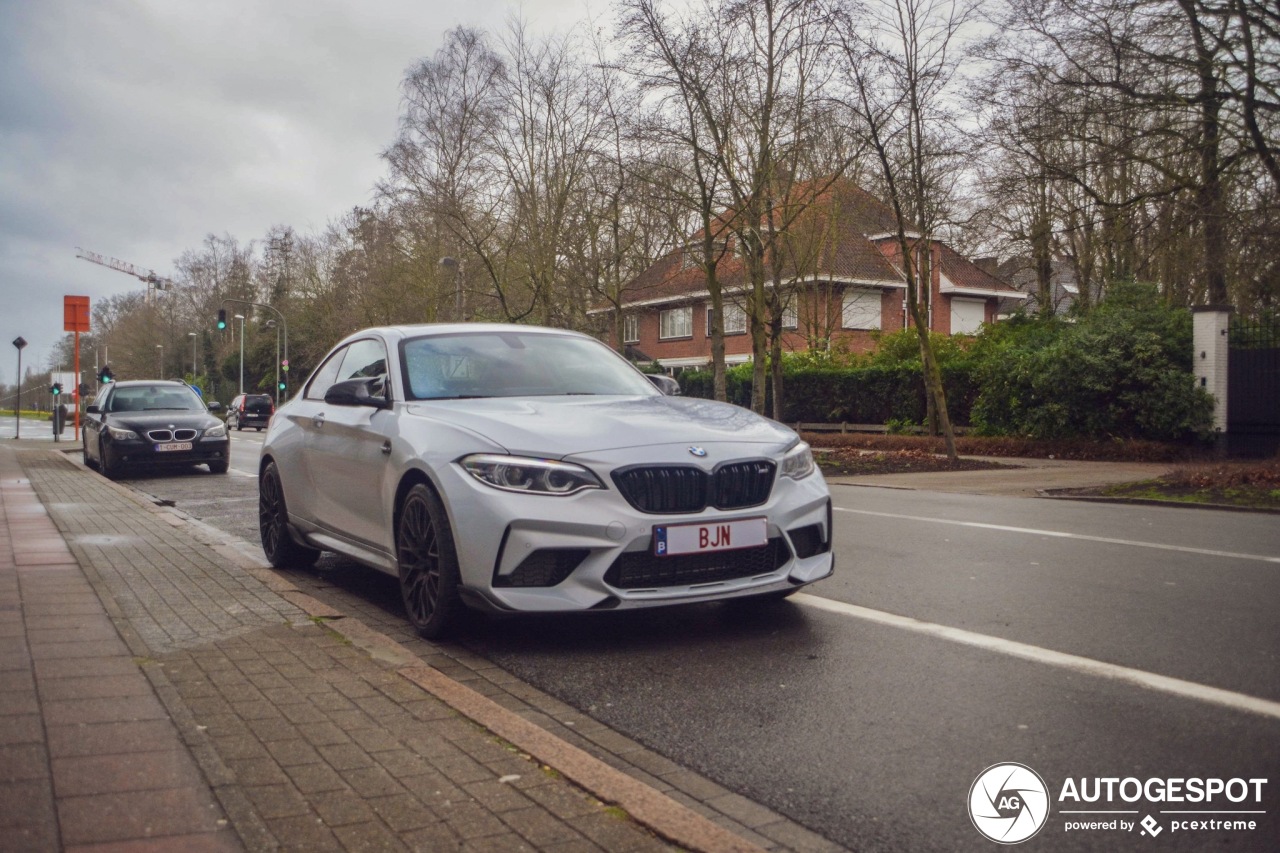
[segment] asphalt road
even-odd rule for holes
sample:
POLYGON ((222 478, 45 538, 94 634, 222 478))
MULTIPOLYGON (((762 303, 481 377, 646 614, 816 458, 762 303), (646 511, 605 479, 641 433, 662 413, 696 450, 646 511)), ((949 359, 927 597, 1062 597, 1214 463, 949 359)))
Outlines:
MULTIPOLYGON (((1040 772, 1055 802, 1067 778, 1265 778, 1262 804, 1053 803, 1053 814, 1026 849, 1280 850, 1280 703, 1280 598, 1280 521, 1273 515, 984 497, 874 488, 835 487, 837 574, 783 605, 757 610, 708 605, 659 611, 550 619, 474 620, 460 641, 525 680, 668 756, 857 850, 993 850, 968 819, 967 798, 976 776, 991 764, 1016 760, 1040 772), (1140 820, 1149 814, 1158 819, 1253 819, 1255 831, 1177 831, 1166 827, 1155 839, 1119 830, 1065 831, 1068 820, 1140 820), (1258 811, 1262 814, 1173 815, 1170 810, 1258 811), (1063 815, 1072 810, 1120 809, 1127 814, 1063 815)), ((260 434, 235 432, 231 474, 161 474, 133 479, 130 484, 251 543, 256 541, 254 466, 260 434)), ((328 555, 310 593, 360 604, 362 617, 402 625, 394 581, 328 555)))

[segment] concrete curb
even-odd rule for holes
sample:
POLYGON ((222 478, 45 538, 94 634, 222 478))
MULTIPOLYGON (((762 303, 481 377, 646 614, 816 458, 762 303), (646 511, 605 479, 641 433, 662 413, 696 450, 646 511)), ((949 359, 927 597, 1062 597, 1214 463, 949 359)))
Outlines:
POLYGON ((634 819, 662 837, 687 849, 707 853, 763 853, 763 849, 737 836, 647 785, 628 776, 431 667, 416 665, 399 670, 400 675, 431 693, 462 714, 560 773, 601 800, 621 807, 634 819))

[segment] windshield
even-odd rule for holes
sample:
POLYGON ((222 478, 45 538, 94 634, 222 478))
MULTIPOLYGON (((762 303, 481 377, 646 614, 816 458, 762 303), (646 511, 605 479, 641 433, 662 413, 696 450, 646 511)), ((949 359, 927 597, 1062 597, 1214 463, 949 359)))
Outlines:
POLYGON ((130 412, 174 410, 179 411, 205 411, 205 406, 193 392, 186 388, 175 386, 164 387, 152 386, 117 388, 110 401, 108 412, 130 412))
POLYGON ((401 355, 408 398, 418 400, 505 397, 582 395, 658 395, 658 391, 619 355, 596 340, 567 335, 494 331, 422 337, 401 342, 401 355))

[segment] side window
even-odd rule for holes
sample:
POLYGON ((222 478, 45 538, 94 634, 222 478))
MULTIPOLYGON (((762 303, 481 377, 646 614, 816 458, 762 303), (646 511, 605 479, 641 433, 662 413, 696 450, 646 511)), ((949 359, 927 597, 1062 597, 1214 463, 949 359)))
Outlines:
POLYGON ((314 374, 303 395, 305 399, 318 400, 323 400, 325 394, 329 388, 336 382, 339 368, 347 351, 347 347, 332 354, 314 374))
POLYGON ((371 378, 385 375, 387 371, 387 362, 385 349, 379 340, 361 340, 354 342, 348 347, 338 374, 338 381, 357 378, 371 378))

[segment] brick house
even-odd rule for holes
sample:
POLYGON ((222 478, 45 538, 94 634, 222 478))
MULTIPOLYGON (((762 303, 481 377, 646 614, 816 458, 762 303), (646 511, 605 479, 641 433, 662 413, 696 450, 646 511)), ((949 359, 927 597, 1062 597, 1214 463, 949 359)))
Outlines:
MULTIPOLYGON (((851 182, 841 181, 822 191, 790 227, 783 261, 784 350, 801 351, 836 343, 855 353, 874 349, 874 332, 898 330, 907 327, 906 286, 892 209, 851 182)), ((624 342, 629 355, 639 360, 655 360, 670 371, 708 366, 711 359, 710 300, 701 259, 701 233, 692 236, 686 246, 667 254, 626 286, 622 303, 624 342)), ((930 329, 945 334, 974 334, 982 323, 995 321, 1001 300, 1026 299, 1023 293, 936 240, 929 246, 933 257, 930 308, 930 329)), ((726 250, 716 272, 724 294, 726 363, 733 364, 751 360, 751 344, 744 301, 749 285, 742 260, 733 251, 733 240, 719 244, 726 250)), ((612 313, 612 307, 592 310, 595 315, 612 313)))

